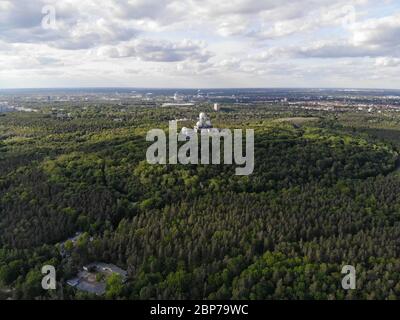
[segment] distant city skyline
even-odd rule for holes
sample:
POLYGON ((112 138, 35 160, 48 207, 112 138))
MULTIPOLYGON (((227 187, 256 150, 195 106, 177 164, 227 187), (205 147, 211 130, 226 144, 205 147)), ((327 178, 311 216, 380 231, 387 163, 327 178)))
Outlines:
POLYGON ((194 91, 201 90, 199 91, 222 90, 285 90, 290 91, 295 90, 302 91, 300 90, 311 91, 315 90, 328 91, 347 91, 351 92, 364 91, 400 91, 400 88, 392 88, 358 87, 360 88, 352 87, 286 87, 282 86, 270 87, 172 87, 138 87, 122 86, 118 87, 110 86, 87 87, 67 86, 56 86, 52 87, 0 87, 0 93, 3 91, 44 91, 48 90, 52 91, 63 90, 78 90, 90 92, 92 90, 100 90, 98 91, 107 90, 126 90, 131 91, 140 90, 144 91, 149 90, 164 90, 173 91, 177 93, 180 91, 194 91))
POLYGON ((106 0, 99 3, 93 0, 0 0, 0 88, 148 88, 159 89, 278 88, 400 89, 400 2, 392 0, 381 1, 363 0, 299 0, 232 0, 228 1, 196 0, 106 0))

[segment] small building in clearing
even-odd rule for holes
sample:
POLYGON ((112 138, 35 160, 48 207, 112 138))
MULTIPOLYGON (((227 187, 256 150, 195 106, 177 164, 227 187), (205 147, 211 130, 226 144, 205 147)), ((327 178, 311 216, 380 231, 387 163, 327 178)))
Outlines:
POLYGON ((77 289, 78 290, 87 292, 92 293, 98 295, 103 295, 106 290, 106 279, 113 274, 117 274, 121 276, 123 282, 125 283, 127 279, 127 271, 124 270, 114 265, 100 262, 96 262, 83 266, 83 270, 78 273, 77 277, 74 278, 67 281, 68 285, 77 289))

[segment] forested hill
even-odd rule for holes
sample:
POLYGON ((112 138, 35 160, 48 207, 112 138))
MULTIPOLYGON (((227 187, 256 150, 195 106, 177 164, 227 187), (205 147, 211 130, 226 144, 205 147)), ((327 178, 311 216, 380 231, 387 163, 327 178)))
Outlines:
POLYGON ((164 165, 150 165, 144 160, 148 144, 144 139, 149 128, 166 127, 170 117, 195 119, 195 112, 189 109, 157 110, 150 108, 133 108, 120 124, 112 120, 110 113, 120 116, 118 109, 78 111, 72 109, 74 120, 61 121, 42 114, 29 115, 17 113, 0 118, 0 286, 10 289, 13 298, 93 298, 65 285, 65 280, 73 277, 84 264, 94 261, 111 262, 128 270, 128 281, 118 289, 108 288, 106 298, 151 299, 344 299, 358 298, 393 299, 400 297, 400 260, 399 256, 400 228, 400 178, 396 170, 398 155, 397 145, 377 128, 366 128, 362 118, 335 118, 322 113, 304 115, 318 117, 319 121, 304 121, 299 125, 275 119, 289 115, 287 110, 274 110, 266 106, 251 110, 239 107, 213 115, 215 124, 224 128, 255 128, 255 172, 248 177, 234 176, 235 166, 219 165, 200 166, 164 165), (43 264, 55 264, 62 289, 47 294, 40 287, 41 276, 40 269, 43 264), (344 265, 355 265, 359 290, 346 291, 341 288, 341 270, 344 265), (60 244, 77 232, 83 232, 75 246, 67 246, 67 256, 60 255, 60 244))

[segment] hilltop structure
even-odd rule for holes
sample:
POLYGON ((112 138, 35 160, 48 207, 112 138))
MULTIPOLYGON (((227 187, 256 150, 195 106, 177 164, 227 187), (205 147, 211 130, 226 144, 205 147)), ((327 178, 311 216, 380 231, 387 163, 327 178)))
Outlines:
POLYGON ((195 131, 203 130, 204 129, 212 129, 213 127, 211 123, 211 121, 207 115, 203 112, 201 113, 200 113, 198 122, 197 122, 195 127, 194 128, 195 131))
POLYGON ((199 132, 204 133, 219 133, 219 129, 213 127, 210 118, 206 115, 207 114, 203 112, 199 114, 199 117, 197 122, 193 129, 187 128, 188 127, 183 127, 181 131, 181 134, 185 135, 187 139, 188 139, 195 134, 199 132))

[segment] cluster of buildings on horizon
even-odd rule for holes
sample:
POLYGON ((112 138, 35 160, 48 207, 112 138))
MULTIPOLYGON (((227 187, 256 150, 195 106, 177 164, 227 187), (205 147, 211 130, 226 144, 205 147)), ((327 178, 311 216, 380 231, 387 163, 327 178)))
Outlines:
POLYGON ((25 112, 39 112, 42 107, 51 107, 52 116, 61 119, 69 118, 69 115, 63 112, 63 106, 70 104, 77 106, 92 106, 115 105, 120 107, 140 105, 155 107, 194 107, 206 104, 213 106, 214 111, 219 112, 222 105, 258 105, 265 104, 286 106, 290 108, 331 112, 336 111, 346 111, 353 110, 372 113, 385 110, 394 111, 400 111, 400 96, 392 93, 342 90, 334 92, 290 90, 286 91, 282 90, 271 91, 255 90, 236 90, 232 89, 209 91, 196 90, 188 92, 187 90, 183 91, 159 90, 153 92, 129 90, 121 91, 87 91, 77 89, 76 91, 60 92, 55 93, 47 92, 0 94, 0 113, 20 111, 25 112))

